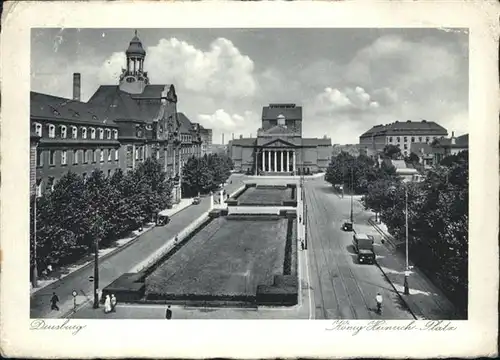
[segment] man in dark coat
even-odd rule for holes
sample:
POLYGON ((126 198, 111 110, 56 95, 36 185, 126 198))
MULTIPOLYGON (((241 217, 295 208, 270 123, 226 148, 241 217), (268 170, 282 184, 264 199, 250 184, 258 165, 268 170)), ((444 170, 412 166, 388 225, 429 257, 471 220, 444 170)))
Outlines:
POLYGON ((59 311, 59 307, 57 306, 57 302, 59 302, 59 299, 55 292, 54 291, 50 301, 51 303, 51 310, 55 310, 59 311))
POLYGON ((172 312, 170 308, 170 306, 168 306, 166 312, 165 316, 167 320, 170 320, 172 317, 172 312))

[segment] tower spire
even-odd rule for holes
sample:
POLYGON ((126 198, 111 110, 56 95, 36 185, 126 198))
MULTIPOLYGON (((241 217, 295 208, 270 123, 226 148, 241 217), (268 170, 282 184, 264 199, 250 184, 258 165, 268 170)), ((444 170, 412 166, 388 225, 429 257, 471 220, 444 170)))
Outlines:
POLYGON ((127 67, 123 71, 120 77, 120 90, 132 93, 140 93, 144 90, 145 86, 149 84, 149 80, 146 71, 144 71, 144 62, 146 55, 146 53, 140 40, 137 36, 137 28, 134 31, 134 36, 130 42, 129 46, 125 52, 127 67))

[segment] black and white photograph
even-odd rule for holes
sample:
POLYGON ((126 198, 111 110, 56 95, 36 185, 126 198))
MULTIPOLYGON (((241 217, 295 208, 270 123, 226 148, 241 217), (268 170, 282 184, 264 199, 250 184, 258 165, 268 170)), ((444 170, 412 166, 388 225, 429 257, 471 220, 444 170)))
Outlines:
POLYGON ((60 29, 32 29, 30 112, 32 155, 31 317, 36 318, 161 319, 169 308, 174 319, 467 319, 468 242, 468 29, 117 29, 60 29))
POLYGON ((498 73, 485 71, 493 62, 492 50, 478 41, 498 33, 498 26, 487 28, 489 17, 460 8, 446 23, 428 9, 445 11, 446 6, 416 5, 403 11, 387 4, 354 21, 355 7, 310 4, 310 17, 301 16, 308 4, 218 4, 228 12, 219 14, 216 4, 200 3, 201 13, 182 19, 195 4, 79 4, 36 5, 48 12, 43 22, 35 10, 22 4, 15 8, 2 38, 3 113, 2 118, 2 307, 10 306, 9 317, 19 314, 18 321, 2 316, 6 328, 1 342, 12 350, 21 348, 15 333, 25 332, 30 348, 53 343, 42 352, 48 356, 192 357, 186 352, 211 345, 214 351, 196 355, 251 357, 412 356, 487 354, 480 349, 492 349, 486 329, 498 330, 491 321, 498 277, 498 124, 490 107, 497 103, 492 80, 498 73), (11 41, 18 25, 18 49, 11 41))

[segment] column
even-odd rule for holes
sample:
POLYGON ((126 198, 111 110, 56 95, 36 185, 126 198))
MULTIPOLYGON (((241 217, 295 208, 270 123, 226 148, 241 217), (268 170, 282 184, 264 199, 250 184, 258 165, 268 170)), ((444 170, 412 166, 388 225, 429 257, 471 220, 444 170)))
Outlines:
POLYGON ((280 151, 281 161, 281 172, 284 172, 284 151, 282 151, 284 150, 280 151))
POLYGON ((295 173, 296 169, 296 155, 294 150, 293 152, 293 170, 295 173))
POLYGON ((274 172, 277 172, 278 171, 277 164, 277 150, 274 150, 274 164, 273 168, 274 172))
POLYGON ((264 150, 262 150, 262 170, 264 173, 265 169, 265 157, 264 150))
POLYGON ((268 162, 267 171, 271 171, 271 151, 269 150, 267 151, 268 155, 268 162))

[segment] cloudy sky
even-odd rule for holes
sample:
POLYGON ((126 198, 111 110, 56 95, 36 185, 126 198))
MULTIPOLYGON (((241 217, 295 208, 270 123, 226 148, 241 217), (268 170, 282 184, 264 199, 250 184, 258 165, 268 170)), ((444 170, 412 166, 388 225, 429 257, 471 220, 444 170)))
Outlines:
MULTIPOLYGON (((359 135, 375 124, 384 124, 399 120, 433 120, 459 135, 468 132, 468 33, 461 31, 430 29, 138 29, 138 34, 147 52, 145 67, 152 84, 175 84, 178 96, 178 111, 183 112, 192 120, 214 130, 214 143, 221 143, 221 133, 225 133, 226 143, 234 132, 235 137, 255 135, 260 125, 262 106, 278 101, 303 105, 303 132, 305 137, 331 136, 333 143, 357 143, 359 135)), ((125 51, 134 33, 134 29, 33 29, 31 49, 31 90, 64 97, 72 97, 72 72, 80 72, 82 77, 82 100, 87 101, 99 85, 117 84, 120 72, 125 63, 125 51)))

